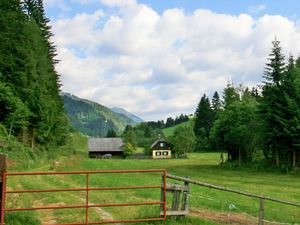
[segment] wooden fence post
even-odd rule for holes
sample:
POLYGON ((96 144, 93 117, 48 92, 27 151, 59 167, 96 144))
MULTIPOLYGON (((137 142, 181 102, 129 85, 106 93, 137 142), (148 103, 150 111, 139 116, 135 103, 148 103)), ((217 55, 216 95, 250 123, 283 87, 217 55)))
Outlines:
POLYGON ((259 223, 257 224, 262 225, 264 224, 264 199, 260 198, 260 202, 259 215, 259 223))
MULTIPOLYGON (((183 191, 183 199, 182 204, 181 211, 186 211, 186 213, 189 209, 189 204, 188 206, 189 198, 189 193, 190 191, 189 182, 185 181, 184 184, 187 188, 186 191, 183 191)), ((190 177, 185 177, 188 178, 190 177)))
MULTIPOLYGON (((2 193, 3 189, 2 188, 3 178, 3 174, 6 172, 7 168, 7 155, 5 154, 0 154, 0 180, 1 178, 0 183, 0 201, 1 205, 0 210, 1 211, 3 206, 2 205, 2 193)), ((0 221, 1 219, 1 212, 0 214, 0 221)))

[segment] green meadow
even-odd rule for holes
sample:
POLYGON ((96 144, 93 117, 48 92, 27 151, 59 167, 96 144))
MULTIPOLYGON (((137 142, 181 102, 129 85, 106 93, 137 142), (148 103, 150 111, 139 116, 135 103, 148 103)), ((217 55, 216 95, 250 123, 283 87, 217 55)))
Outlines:
MULTIPOLYGON (((287 174, 264 172, 248 169, 236 169, 225 168, 219 165, 219 153, 192 153, 188 155, 188 159, 150 160, 92 159, 87 158, 86 149, 86 139, 82 137, 76 137, 74 144, 77 150, 75 155, 61 157, 56 171, 116 170, 165 169, 171 174, 183 176, 217 185, 294 202, 300 202, 300 174, 296 172, 287 174)), ((194 225, 201 224, 213 225, 218 224, 258 224, 258 214, 259 200, 247 197, 194 185, 191 185, 190 202, 189 201, 190 215, 185 218, 168 218, 167 222, 149 222, 145 224, 190 224, 194 225)), ((62 205, 80 205, 85 204, 85 191, 77 192, 41 193, 29 194, 12 194, 8 196, 6 207, 32 207, 62 205)), ((18 190, 72 188, 85 188, 87 178, 83 175, 58 175, 56 176, 12 177, 8 178, 8 186, 10 190, 18 190)), ((146 189, 139 190, 90 191, 89 200, 91 204, 128 203, 160 201, 160 189, 146 189)), ((115 219, 128 219, 157 217, 160 213, 160 206, 132 206, 130 207, 112 207, 90 208, 89 213, 89 221, 99 221, 115 219)), ((97 174, 90 176, 90 187, 104 187, 150 185, 160 185, 161 179, 161 173, 146 173, 144 174, 97 174)), ((283 222, 293 224, 300 224, 300 208, 266 201, 265 206, 265 219, 269 221, 283 222)), ((85 222, 85 209, 66 209, 64 210, 42 210, 35 213, 35 217, 40 219, 45 223, 60 223, 85 222)), ((49 162, 42 162, 33 167, 29 171, 55 171, 49 162)), ((7 220, 9 225, 16 225, 13 220, 27 213, 7 213, 7 220)), ((181 183, 178 181, 167 179, 168 183, 181 183)), ((169 208, 171 203, 171 195, 167 195, 169 208)), ((25 225, 40 224, 33 219, 31 223, 25 225)), ((21 168, 15 169, 11 168, 10 171, 21 171, 21 168)))

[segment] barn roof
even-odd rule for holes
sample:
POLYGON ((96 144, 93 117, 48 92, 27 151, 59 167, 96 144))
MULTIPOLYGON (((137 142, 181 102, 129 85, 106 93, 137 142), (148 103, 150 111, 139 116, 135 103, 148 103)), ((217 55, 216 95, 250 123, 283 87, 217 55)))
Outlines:
POLYGON ((88 143, 88 151, 91 152, 120 152, 124 151, 122 149, 123 143, 124 145, 122 138, 89 138, 88 143))

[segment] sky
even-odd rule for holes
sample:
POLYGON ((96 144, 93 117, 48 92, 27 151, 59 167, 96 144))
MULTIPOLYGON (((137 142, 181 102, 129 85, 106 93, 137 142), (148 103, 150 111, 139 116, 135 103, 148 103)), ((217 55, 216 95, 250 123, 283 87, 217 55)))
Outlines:
POLYGON ((261 83, 263 70, 272 46, 272 41, 276 38, 281 41, 284 54, 288 57, 290 53, 296 57, 300 56, 300 0, 267 0, 263 1, 253 0, 122 0, 44 0, 46 12, 51 21, 53 35, 53 41, 57 47, 59 63, 56 68, 61 76, 62 90, 83 98, 90 99, 108 107, 121 107, 146 120, 166 119, 167 117, 194 113, 201 96, 205 94, 211 98, 216 90, 222 96, 222 91, 229 81, 237 85, 241 84, 251 87, 261 83))

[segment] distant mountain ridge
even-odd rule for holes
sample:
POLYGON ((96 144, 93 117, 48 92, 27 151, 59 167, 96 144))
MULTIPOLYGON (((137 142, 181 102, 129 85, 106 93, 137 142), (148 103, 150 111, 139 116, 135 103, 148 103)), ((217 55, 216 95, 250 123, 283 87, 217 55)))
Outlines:
POLYGON ((86 99, 82 99, 76 96, 69 93, 60 93, 64 103, 64 107, 74 129, 86 135, 96 137, 104 137, 110 129, 111 129, 119 133, 125 129, 126 125, 133 125, 137 123, 136 121, 130 118, 123 114, 114 112, 109 108, 95 102, 86 99))
POLYGON ((133 114, 122 108, 118 107, 112 107, 111 110, 117 113, 122 114, 126 116, 131 119, 137 123, 144 122, 144 120, 137 116, 133 114))

